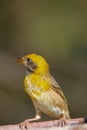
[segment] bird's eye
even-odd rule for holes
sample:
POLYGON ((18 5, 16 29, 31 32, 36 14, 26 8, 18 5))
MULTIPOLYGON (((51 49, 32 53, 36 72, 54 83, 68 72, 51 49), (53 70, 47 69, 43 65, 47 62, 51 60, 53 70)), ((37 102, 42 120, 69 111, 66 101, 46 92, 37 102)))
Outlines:
POLYGON ((29 58, 27 58, 28 63, 31 59, 29 58))

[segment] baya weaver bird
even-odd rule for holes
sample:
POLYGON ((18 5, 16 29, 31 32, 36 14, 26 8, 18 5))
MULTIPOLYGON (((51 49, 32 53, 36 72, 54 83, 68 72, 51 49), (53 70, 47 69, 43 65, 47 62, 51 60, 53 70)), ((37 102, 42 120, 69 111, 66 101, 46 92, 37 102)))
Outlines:
POLYGON ((41 56, 36 54, 29 54, 17 59, 17 63, 18 62, 22 64, 23 64, 26 69, 26 76, 24 80, 24 88, 26 92, 30 97, 33 103, 36 113, 35 117, 30 119, 25 120, 24 122, 20 123, 21 128, 28 127, 29 122, 37 120, 41 118, 41 112, 42 112, 49 116, 54 117, 58 119, 59 119, 59 125, 61 126, 65 125, 66 119, 70 118, 69 113, 67 102, 66 98, 65 97, 63 92, 60 87, 55 80, 51 75, 49 70, 49 66, 45 59, 41 56))

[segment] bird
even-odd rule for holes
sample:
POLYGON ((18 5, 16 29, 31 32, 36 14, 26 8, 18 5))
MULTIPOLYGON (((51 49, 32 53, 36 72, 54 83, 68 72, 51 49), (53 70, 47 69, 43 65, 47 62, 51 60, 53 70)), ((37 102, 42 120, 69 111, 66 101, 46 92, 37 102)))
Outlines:
POLYGON ((45 59, 45 58, 40 55, 33 53, 32 53, 16 59, 16 61, 24 66, 26 70, 26 75, 24 81, 24 88, 26 93, 28 94, 32 101, 35 109, 35 117, 33 118, 27 119, 24 121, 20 123, 20 127, 23 128, 28 127, 28 126, 31 121, 35 121, 41 119, 41 113, 43 113, 51 117, 58 119, 59 123, 58 122, 59 126, 64 126, 66 124, 66 120, 70 118, 70 116, 68 106, 67 100, 61 88, 54 78, 51 74, 50 72, 49 65, 45 59))

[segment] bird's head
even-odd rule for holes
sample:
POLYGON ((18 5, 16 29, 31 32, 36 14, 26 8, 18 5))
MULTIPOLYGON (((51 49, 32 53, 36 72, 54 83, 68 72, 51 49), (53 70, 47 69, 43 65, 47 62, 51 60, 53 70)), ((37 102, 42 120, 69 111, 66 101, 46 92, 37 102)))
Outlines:
POLYGON ((29 54, 17 59, 16 61, 19 62, 19 63, 24 65, 29 73, 43 74, 48 73, 49 73, 49 66, 44 58, 42 56, 32 53, 34 54, 29 54))

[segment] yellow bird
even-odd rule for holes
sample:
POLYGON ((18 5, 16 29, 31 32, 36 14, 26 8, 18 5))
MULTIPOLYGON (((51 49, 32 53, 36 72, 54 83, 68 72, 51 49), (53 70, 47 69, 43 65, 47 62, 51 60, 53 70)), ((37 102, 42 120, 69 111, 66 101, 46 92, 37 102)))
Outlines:
POLYGON ((32 100, 36 113, 35 118, 25 120, 25 121, 20 124, 21 128, 29 127, 28 126, 29 122, 37 120, 41 118, 41 112, 42 112, 49 116, 54 117, 58 119, 59 119, 59 126, 61 126, 65 125, 66 121, 66 119, 70 118, 69 113, 67 102, 66 98, 65 97, 63 92, 60 87, 55 80, 51 75, 49 70, 49 66, 45 59, 41 56, 36 54, 29 54, 17 59, 17 63, 18 62, 24 65, 26 69, 26 76, 24 80, 24 87, 26 92, 30 97, 32 100))

